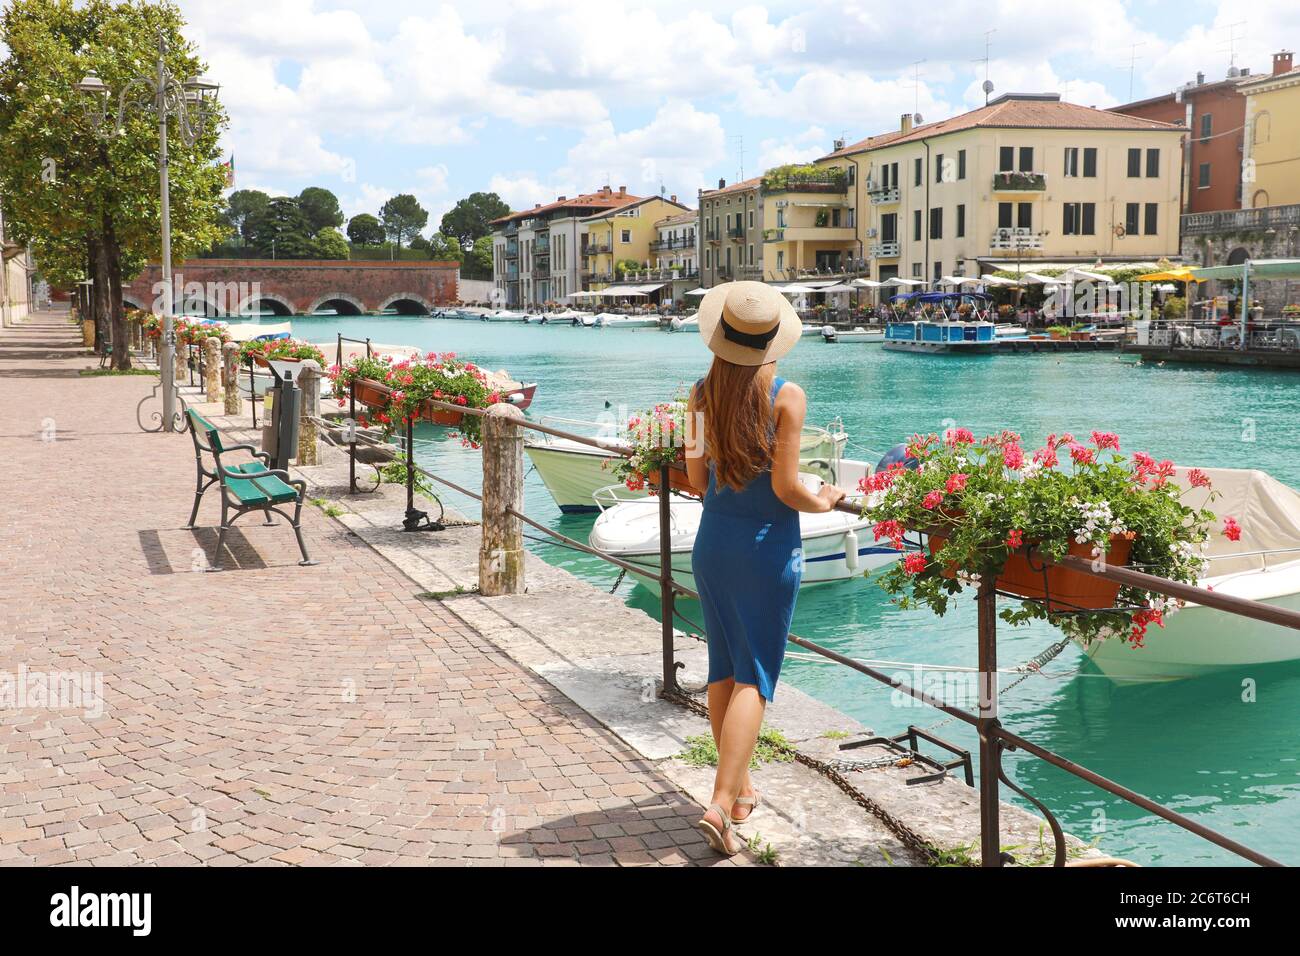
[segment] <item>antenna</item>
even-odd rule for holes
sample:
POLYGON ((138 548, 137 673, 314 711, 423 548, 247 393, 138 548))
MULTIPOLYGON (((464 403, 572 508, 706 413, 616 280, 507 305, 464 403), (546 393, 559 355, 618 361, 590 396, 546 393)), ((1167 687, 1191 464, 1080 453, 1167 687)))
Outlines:
POLYGON ((738 134, 732 138, 736 142, 739 160, 739 173, 737 178, 737 182, 744 181, 744 138, 743 134, 738 134))
POLYGON ((1129 85, 1128 100, 1132 103, 1133 95, 1134 76, 1136 60, 1136 53, 1138 49, 1146 45, 1145 43, 1133 43, 1130 48, 1129 75, 1129 85))
POLYGON ((911 64, 914 71, 914 78, 913 82, 914 90, 914 121, 920 123, 919 102, 920 78, 923 75, 919 68, 921 64, 925 63, 926 59, 919 59, 911 64))
POLYGON ((977 63, 982 62, 984 65, 984 80, 982 87, 985 97, 985 105, 988 106, 989 96, 994 88, 989 76, 991 41, 992 34, 997 32, 996 28, 985 31, 985 53, 983 57, 974 59, 972 62, 977 63))
POLYGON ((1241 20, 1228 25, 1228 35, 1226 39, 1217 49, 1221 52, 1226 50, 1229 54, 1229 65, 1231 69, 1236 67, 1235 59, 1237 44, 1244 39, 1247 20, 1241 20), (1241 32, 1237 33, 1239 27, 1241 32))

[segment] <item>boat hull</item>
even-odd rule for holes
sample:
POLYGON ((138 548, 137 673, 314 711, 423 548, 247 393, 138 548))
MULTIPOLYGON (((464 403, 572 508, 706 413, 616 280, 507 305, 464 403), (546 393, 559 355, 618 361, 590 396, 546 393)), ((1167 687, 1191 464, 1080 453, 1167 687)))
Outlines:
MULTIPOLYGON (((568 514, 594 513, 600 510, 593 498, 594 491, 611 484, 614 479, 605 463, 611 456, 575 443, 556 442, 551 444, 526 444, 525 449, 533 466, 562 512, 568 514)), ((629 491, 626 495, 634 498, 637 494, 629 491)))
MULTIPOLYGON (((1283 663, 1300 659, 1300 631, 1190 604, 1169 617, 1164 628, 1149 627, 1142 648, 1132 647, 1120 638, 1096 642, 1082 649, 1096 666, 1111 679, 1123 684, 1187 679, 1236 668, 1283 663)), ((1209 581, 1217 592, 1255 599, 1274 606, 1300 612, 1300 561, 1265 572, 1209 581)))
POLYGON ((992 342, 960 343, 935 343, 919 341, 902 341, 885 339, 882 343, 882 348, 891 351, 933 354, 991 354, 994 347, 992 342))

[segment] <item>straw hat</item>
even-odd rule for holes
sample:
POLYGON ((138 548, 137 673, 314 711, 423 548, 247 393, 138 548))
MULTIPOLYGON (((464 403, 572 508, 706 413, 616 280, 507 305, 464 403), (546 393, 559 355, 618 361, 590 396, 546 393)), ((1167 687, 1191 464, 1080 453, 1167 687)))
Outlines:
POLYGON ((753 281, 737 281, 716 286, 707 293, 701 302, 698 315, 701 336, 710 350, 719 357, 736 365, 757 366, 774 362, 789 352, 802 336, 802 322, 790 302, 778 291, 764 283, 753 281))

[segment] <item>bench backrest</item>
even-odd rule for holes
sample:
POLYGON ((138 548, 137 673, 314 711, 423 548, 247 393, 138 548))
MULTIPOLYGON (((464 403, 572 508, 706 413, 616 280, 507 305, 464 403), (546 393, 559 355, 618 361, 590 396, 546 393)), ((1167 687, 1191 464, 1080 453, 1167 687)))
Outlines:
POLYGON ((208 447, 218 454, 224 450, 221 441, 221 437, 217 428, 195 411, 188 408, 186 413, 189 417, 197 451, 201 451, 198 437, 202 435, 208 447))

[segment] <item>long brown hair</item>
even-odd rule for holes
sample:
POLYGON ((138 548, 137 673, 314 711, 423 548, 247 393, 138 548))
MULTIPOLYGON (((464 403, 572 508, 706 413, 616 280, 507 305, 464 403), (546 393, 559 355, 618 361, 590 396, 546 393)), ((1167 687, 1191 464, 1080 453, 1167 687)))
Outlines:
POLYGON ((775 435, 775 425, 771 394, 775 365, 751 366, 737 365, 715 356, 710 370, 697 392, 696 405, 703 418, 707 456, 713 464, 717 486, 740 490, 771 465, 775 435))

